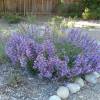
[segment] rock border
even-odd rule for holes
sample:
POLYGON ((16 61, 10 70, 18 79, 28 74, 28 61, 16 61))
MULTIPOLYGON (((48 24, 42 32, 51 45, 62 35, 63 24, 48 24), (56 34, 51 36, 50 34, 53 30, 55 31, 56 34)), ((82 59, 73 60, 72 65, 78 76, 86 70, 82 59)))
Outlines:
POLYGON ((100 78, 100 73, 96 72, 94 72, 86 75, 85 76, 85 80, 83 80, 81 77, 77 77, 73 83, 69 83, 65 86, 60 86, 57 90, 56 95, 50 96, 49 100, 66 100, 69 96, 70 94, 74 94, 80 91, 82 87, 83 88, 85 86, 84 82, 85 83, 84 81, 85 81, 89 83, 96 84, 97 83, 97 79, 100 78))

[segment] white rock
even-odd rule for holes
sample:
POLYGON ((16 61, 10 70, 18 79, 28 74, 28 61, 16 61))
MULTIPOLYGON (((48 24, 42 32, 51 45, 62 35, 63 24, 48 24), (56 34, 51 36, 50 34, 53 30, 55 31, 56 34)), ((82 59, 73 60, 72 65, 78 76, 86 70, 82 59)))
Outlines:
POLYGON ((96 78, 100 78, 100 74, 97 72, 93 72, 93 75, 97 76, 96 77, 96 78))
POLYGON ((80 87, 84 87, 84 82, 82 78, 81 77, 77 77, 75 81, 75 83, 76 83, 80 85, 80 87))
POLYGON ((80 85, 79 85, 75 83, 70 83, 68 84, 67 85, 67 86, 69 90, 71 93, 75 93, 79 91, 80 91, 80 85))
POLYGON ((60 89, 57 90, 57 94, 60 98, 65 99, 67 99, 69 95, 69 91, 67 87, 62 86, 58 88, 60 89))
POLYGON ((51 100, 61 100, 61 98, 59 96, 55 95, 52 96, 48 99, 51 100))
POLYGON ((96 84, 97 82, 97 77, 95 75, 91 74, 87 74, 86 76, 85 74, 85 79, 88 83, 89 82, 93 84, 96 84))

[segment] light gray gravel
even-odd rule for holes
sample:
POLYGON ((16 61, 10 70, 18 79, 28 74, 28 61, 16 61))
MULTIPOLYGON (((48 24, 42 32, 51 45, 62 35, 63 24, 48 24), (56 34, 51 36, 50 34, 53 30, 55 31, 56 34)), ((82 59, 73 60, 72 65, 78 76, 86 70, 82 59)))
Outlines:
MULTIPOLYGON (((8 83, 9 75, 12 71, 19 71, 20 74, 20 72, 19 68, 17 68, 14 66, 8 63, 9 64, 6 64, 0 65, 0 100, 48 100, 49 96, 56 94, 56 91, 59 86, 63 85, 63 83, 57 82, 52 82, 48 80, 39 79, 36 75, 34 76, 30 74, 27 76, 20 76, 23 78, 23 82, 22 80, 21 84, 17 85, 17 87, 13 87, 7 84, 8 83)), ((81 89, 81 91, 75 94, 70 94, 69 98, 67 99, 70 100, 100 100, 100 79, 99 79, 97 84, 95 85, 87 83, 85 83, 85 87, 81 89)))
POLYGON ((96 85, 93 86, 89 85, 86 84, 84 88, 79 92, 76 94, 70 95, 69 100, 100 100, 100 78, 99 81, 96 85))
POLYGON ((19 70, 19 73, 21 73, 19 68, 16 69, 13 65, 9 64, 4 64, 0 66, 0 80, 1 78, 0 83, 0 100, 48 100, 49 96, 55 94, 56 91, 60 83, 52 82, 48 80, 39 79, 37 76, 30 75, 26 76, 20 76, 23 78, 23 82, 20 82, 22 83, 16 86, 18 87, 13 87, 9 85, 11 84, 8 84, 8 81, 11 76, 9 77, 10 74, 13 70, 14 72, 19 70))
MULTIPOLYGON (((76 21, 76 25, 74 26, 79 27, 80 27, 86 31, 86 33, 87 31, 89 35, 93 38, 98 40, 99 42, 100 40, 100 21, 92 21, 92 24, 90 20, 90 23, 88 20, 87 22, 83 21, 82 22, 80 21, 81 22, 76 21), (84 26, 82 27, 81 23, 82 24, 83 22, 84 26), (79 26, 77 26, 77 24, 78 22, 79 26), (89 23, 89 27, 88 25, 89 23), (95 25, 96 24, 98 25, 95 25), (83 28, 84 27, 86 28, 83 28)), ((10 25, 12 24, 7 24, 4 20, 0 19, 0 33, 6 34, 7 33, 8 34, 17 30, 18 30, 18 24, 14 24, 10 25)), ((37 22, 38 25, 43 25, 43 23, 46 23, 48 19, 47 17, 45 20, 45 17, 41 19, 44 19, 42 20, 40 19, 41 17, 39 19, 37 22)), ((23 23, 25 22, 21 22, 21 24, 23 23)))

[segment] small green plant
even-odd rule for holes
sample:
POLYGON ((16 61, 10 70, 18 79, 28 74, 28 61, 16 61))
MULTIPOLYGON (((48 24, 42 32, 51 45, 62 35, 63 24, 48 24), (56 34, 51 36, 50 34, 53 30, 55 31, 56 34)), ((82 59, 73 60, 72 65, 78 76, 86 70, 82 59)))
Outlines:
POLYGON ((67 30, 65 29, 74 27, 75 23, 75 20, 71 18, 66 19, 66 18, 58 16, 56 16, 52 18, 48 23, 48 24, 52 29, 53 33, 52 31, 53 34, 52 34, 54 38, 56 38, 60 36, 60 37, 64 35, 63 32, 63 30, 67 30))
POLYGON ((75 22, 74 19, 73 17, 73 19, 69 17, 68 19, 64 18, 65 17, 56 16, 52 18, 48 23, 49 25, 55 27, 53 28, 58 27, 59 29, 63 28, 74 27, 75 22), (70 22, 70 26, 69 24, 70 22))
MULTIPOLYGON (((6 59, 7 58, 5 54, 5 40, 2 35, 0 35, 0 64, 7 62, 8 60, 6 59)), ((1 33, 0 33, 1 34, 1 33)))
POLYGON ((12 71, 9 76, 8 83, 9 86, 13 87, 17 87, 22 84, 23 80, 24 82, 22 75, 17 71, 12 71))
POLYGON ((84 9, 82 14, 82 18, 85 19, 100 19, 100 0, 90 0, 92 1, 88 0, 81 0, 82 6, 83 4, 83 9, 84 9))
POLYGON ((27 17, 27 21, 30 23, 35 23, 36 20, 36 16, 32 15, 28 15, 27 17))
POLYGON ((91 15, 90 12, 91 11, 87 8, 86 8, 82 15, 83 19, 89 19, 91 15))
POLYGON ((57 49, 57 55, 63 60, 65 59, 63 58, 67 55, 69 58, 70 59, 68 64, 70 68, 71 67, 75 64, 74 63, 75 57, 82 52, 82 49, 78 47, 77 47, 74 45, 68 42, 66 43, 62 42, 64 43, 56 43, 55 45, 57 49))
POLYGON ((94 19, 92 18, 93 16, 91 10, 89 8, 85 8, 85 10, 82 15, 82 18, 85 19, 92 19, 90 18, 94 19))
POLYGON ((21 16, 12 14, 6 14, 8 15, 4 15, 4 19, 10 24, 15 24, 20 22, 21 20, 21 16))
POLYGON ((100 8, 94 9, 93 10, 89 8, 85 8, 84 12, 82 14, 82 18, 87 20, 88 19, 100 19, 100 14, 99 11, 100 13, 100 8))
POLYGON ((1 42, 0 45, 0 63, 2 63, 5 55, 4 48, 4 46, 1 42))

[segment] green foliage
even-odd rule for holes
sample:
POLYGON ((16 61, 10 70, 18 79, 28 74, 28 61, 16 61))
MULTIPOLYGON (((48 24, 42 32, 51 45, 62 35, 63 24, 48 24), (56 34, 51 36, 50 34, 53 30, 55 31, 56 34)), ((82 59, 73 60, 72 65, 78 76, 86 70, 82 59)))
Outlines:
POLYGON ((65 42, 61 43, 56 43, 56 45, 55 45, 57 49, 58 52, 56 53, 60 56, 59 57, 63 59, 62 57, 64 57, 64 55, 68 55, 68 57, 71 57, 69 58, 76 56, 80 53, 81 53, 82 50, 78 47, 77 47, 74 45, 68 42, 69 43, 63 43, 65 42), (62 49, 63 47, 63 51, 62 49))
POLYGON ((2 63, 5 56, 4 46, 1 42, 0 44, 0 63, 2 63))
POLYGON ((51 28, 52 26, 53 32, 54 33, 59 33, 60 35, 61 31, 60 33, 61 28, 68 28, 67 21, 67 20, 62 17, 56 16, 52 18, 48 23, 51 28))
POLYGON ((10 24, 15 24, 20 22, 21 20, 21 16, 12 14, 6 14, 8 15, 4 15, 4 19, 10 24))
POLYGON ((100 19, 100 0, 80 0, 80 2, 74 3, 75 2, 71 3, 65 3, 61 2, 61 5, 60 3, 56 9, 57 14, 62 16, 69 17, 69 16, 72 17, 82 17, 84 19, 100 19))
POLYGON ((2 29, 0 29, 0 64, 2 64, 9 61, 9 60, 6 55, 5 52, 5 45, 7 41, 7 39, 9 36, 9 34, 5 32, 2 31, 2 29), (2 35, 2 33, 3 33, 3 34, 2 35))
POLYGON ((92 10, 88 8, 85 8, 85 10, 82 15, 82 18, 87 20, 88 19, 99 19, 100 18, 100 14, 99 11, 100 13, 100 8, 99 8, 96 10, 92 10))
POLYGON ((92 9, 96 8, 100 6, 100 0, 81 0, 81 2, 85 8, 86 7, 92 9))
POLYGON ((36 16, 30 15, 27 16, 27 21, 30 23, 35 23, 36 19, 36 16))
POLYGON ((74 61, 76 56, 82 52, 82 49, 78 47, 77 47, 74 45, 68 42, 65 42, 61 43, 56 43, 55 45, 57 49, 57 54, 63 61, 64 58, 63 57, 67 55, 69 58, 70 59, 68 64, 71 68, 74 64, 74 61))
POLYGON ((22 76, 21 75, 18 71, 12 71, 9 76, 8 83, 9 86, 14 87, 18 87, 20 85, 22 85, 20 84, 24 81, 22 76))
MULTIPOLYGON (((4 63, 8 61, 6 56, 5 53, 5 44, 3 40, 2 41, 2 37, 0 37, 0 64, 4 63)), ((1 35, 0 34, 0 36, 1 36, 1 35)))
POLYGON ((76 17, 74 16, 80 17, 82 12, 81 10, 82 10, 80 3, 72 3, 64 4, 66 3, 61 3, 57 8, 57 13, 60 15, 67 17, 76 17))
POLYGON ((63 28, 74 27, 75 21, 74 22, 75 18, 76 17, 72 18, 71 17, 67 18, 59 16, 54 16, 56 17, 51 18, 49 22, 48 23, 51 27, 52 25, 56 26, 60 29, 63 28), (70 22, 70 26, 69 24, 70 22))
POLYGON ((82 15, 82 18, 85 19, 100 19, 100 0, 82 0, 82 4, 83 4, 84 11, 82 15))
POLYGON ((61 3, 64 3, 64 0, 60 0, 61 3))
POLYGON ((82 18, 85 19, 90 19, 92 16, 90 9, 86 8, 82 15, 82 18))
POLYGON ((33 62, 32 61, 28 61, 28 65, 27 63, 28 67, 29 68, 27 68, 30 73, 32 73, 32 75, 35 75, 38 71, 35 69, 33 69, 33 62))
POLYGON ((75 23, 74 19, 70 18, 67 19, 63 17, 57 16, 56 16, 51 19, 50 20, 48 23, 48 24, 52 29, 53 33, 52 31, 52 35, 54 39, 55 40, 60 37, 64 35, 62 31, 63 30, 65 29, 74 27, 75 23))

